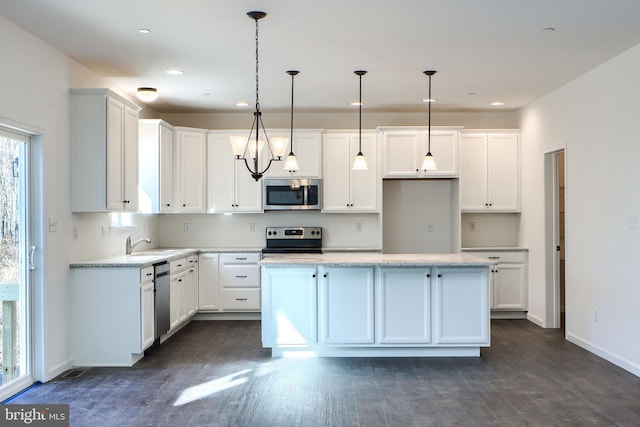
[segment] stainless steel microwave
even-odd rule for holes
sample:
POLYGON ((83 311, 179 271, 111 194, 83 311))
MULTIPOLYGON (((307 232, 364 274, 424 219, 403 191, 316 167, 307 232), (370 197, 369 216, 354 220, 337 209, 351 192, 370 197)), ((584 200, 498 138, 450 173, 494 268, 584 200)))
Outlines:
POLYGON ((276 210, 321 210, 321 179, 300 179, 292 178, 290 179, 264 179, 263 188, 263 207, 265 211, 276 210))

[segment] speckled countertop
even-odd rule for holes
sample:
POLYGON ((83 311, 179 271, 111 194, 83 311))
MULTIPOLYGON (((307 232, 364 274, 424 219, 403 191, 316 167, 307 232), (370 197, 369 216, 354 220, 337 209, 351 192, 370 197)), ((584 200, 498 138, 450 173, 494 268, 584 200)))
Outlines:
POLYGON ((392 254, 370 253, 324 253, 322 254, 271 254, 260 261, 260 265, 268 267, 315 266, 319 265, 328 266, 390 266, 409 267, 432 266, 448 267, 477 266, 487 266, 495 264, 495 262, 484 258, 462 253, 442 254, 392 254))
POLYGON ((528 251, 528 248, 524 247, 504 246, 506 247, 462 247, 462 252, 500 252, 521 251, 528 251))

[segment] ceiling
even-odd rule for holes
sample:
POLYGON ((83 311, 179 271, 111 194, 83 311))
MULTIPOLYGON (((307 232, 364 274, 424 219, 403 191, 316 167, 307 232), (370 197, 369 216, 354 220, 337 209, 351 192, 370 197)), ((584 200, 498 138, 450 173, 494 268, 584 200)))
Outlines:
POLYGON ((412 0, 262 0, 21 0, 0 2, 0 14, 110 81, 121 91, 133 94, 138 86, 157 87, 160 96, 151 107, 160 113, 183 112, 236 112, 238 100, 255 104, 255 23, 245 12, 263 9, 269 16, 259 21, 260 104, 263 111, 288 112, 291 100, 291 77, 285 73, 292 68, 301 72, 295 79, 295 111, 318 112, 339 112, 355 108, 348 104, 358 99, 358 78, 352 71, 362 69, 369 71, 362 79, 364 110, 387 112, 424 111, 429 79, 421 72, 430 68, 438 71, 432 82, 435 111, 459 111, 516 110, 573 79, 640 42, 640 0, 412 0), (169 69, 182 69, 185 75, 171 76, 164 72, 169 69), (491 101, 504 101, 503 107, 490 107, 491 101), (139 34, 139 28, 151 29, 151 34, 139 34))

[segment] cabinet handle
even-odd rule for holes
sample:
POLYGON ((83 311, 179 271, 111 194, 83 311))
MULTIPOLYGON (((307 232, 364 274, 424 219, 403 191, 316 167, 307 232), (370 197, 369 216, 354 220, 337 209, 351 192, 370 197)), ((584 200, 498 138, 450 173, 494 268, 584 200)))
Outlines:
POLYGON ((323 276, 325 279, 327 276, 326 272, 323 276))
POLYGON ((437 277, 440 278, 442 277, 442 274, 438 274, 437 277))
POLYGON ((426 277, 429 278, 430 278, 430 274, 426 274, 426 277))
POLYGON ((166 207, 170 207, 171 205, 167 203, 168 204, 165 204, 166 207))
POLYGON ((490 256, 487 258, 492 259, 500 259, 500 257, 498 256, 490 256))
POLYGON ((146 276, 148 277, 153 275, 153 273, 147 273, 146 276))
POLYGON ((183 280, 182 279, 178 279, 178 282, 182 282, 183 280))
POLYGON ((182 204, 183 207, 186 207, 186 204, 182 204))
POLYGON ((313 273, 312 278, 316 278, 316 274, 314 274, 313 273))
POLYGON ((247 278, 247 276, 245 275, 237 275, 234 277, 242 279, 247 278))
POLYGON ((236 298, 236 301, 246 301, 249 299, 247 298, 236 298))
POLYGON ((236 257, 235 259, 238 261, 242 261, 247 260, 247 257, 236 257))
POLYGON ((177 267, 182 267, 182 264, 178 264, 177 267))

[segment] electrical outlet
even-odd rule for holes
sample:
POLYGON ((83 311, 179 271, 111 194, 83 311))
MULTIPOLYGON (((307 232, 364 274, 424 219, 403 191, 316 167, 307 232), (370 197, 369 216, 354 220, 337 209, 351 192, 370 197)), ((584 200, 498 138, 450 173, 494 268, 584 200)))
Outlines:
POLYGON ((428 223, 427 226, 427 232, 432 232, 434 231, 434 227, 433 223, 428 223))
POLYGON ((358 232, 362 232, 362 224, 361 222, 357 222, 356 227, 356 231, 358 232))
POLYGON ((73 229, 73 239, 76 240, 78 239, 78 230, 75 226, 73 229))
POLYGON ((56 218, 54 217, 49 217, 49 221, 48 219, 49 225, 49 232, 57 232, 58 223, 56 218))
POLYGON ((470 231, 475 231, 476 227, 476 225, 475 221, 470 221, 469 223, 469 227, 470 231))
POLYGON ((191 224, 189 223, 184 223, 184 232, 191 232, 191 224))
POLYGON ((255 232, 255 223, 251 222, 250 224, 249 222, 249 231, 251 232, 255 232))

